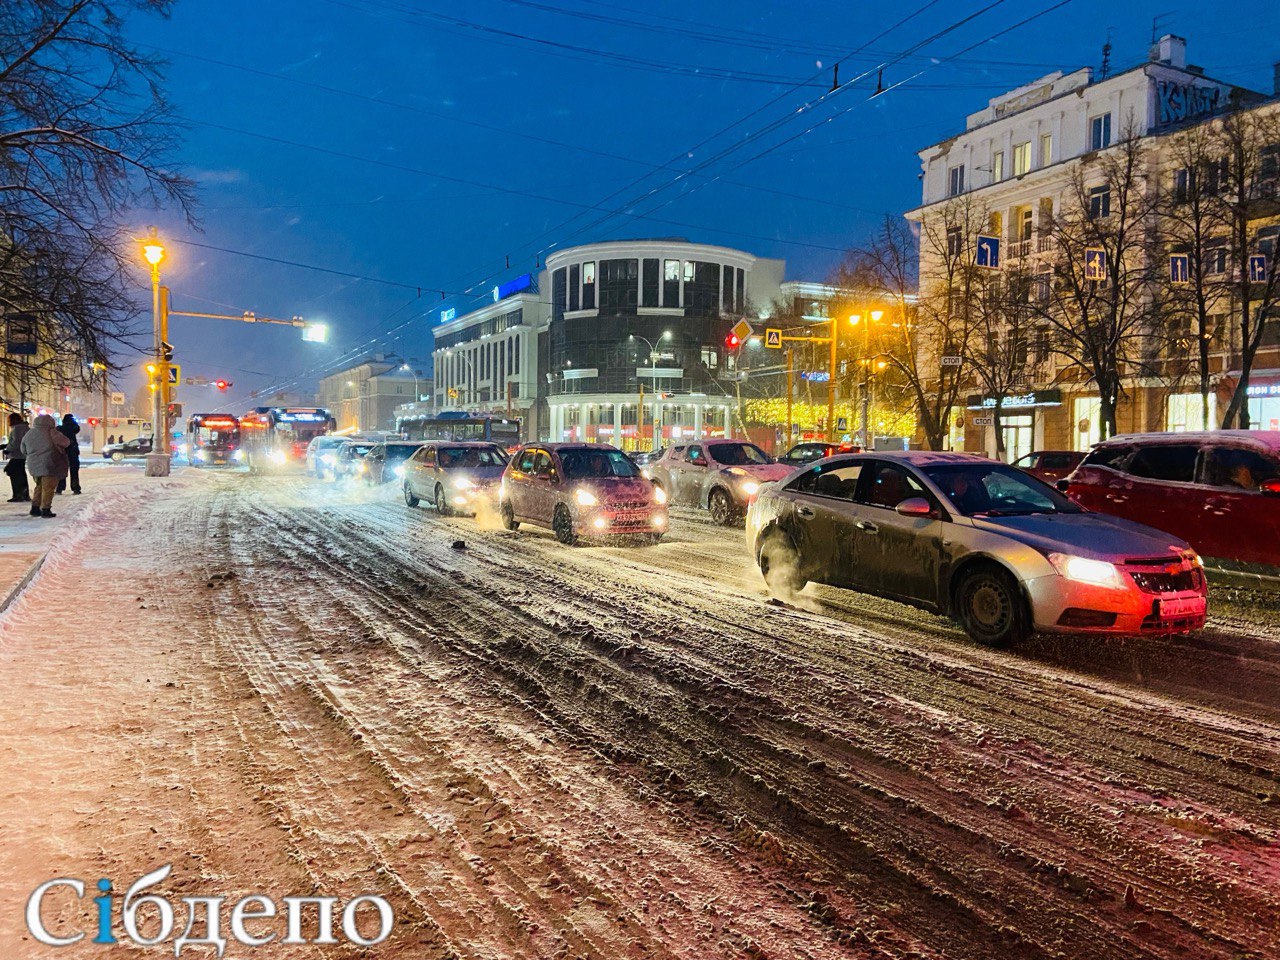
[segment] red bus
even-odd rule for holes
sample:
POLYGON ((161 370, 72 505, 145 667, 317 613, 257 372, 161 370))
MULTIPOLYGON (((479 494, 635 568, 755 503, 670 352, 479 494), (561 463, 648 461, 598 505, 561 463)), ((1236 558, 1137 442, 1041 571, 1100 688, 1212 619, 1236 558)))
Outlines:
POLYGON ((292 467, 303 468, 307 446, 314 437, 328 434, 334 430, 336 422, 324 408, 259 407, 240 417, 240 424, 245 459, 252 472, 278 472, 292 467))
POLYGON ((241 445, 240 421, 236 417, 226 414, 194 414, 187 420, 187 458, 192 467, 238 465, 243 462, 245 455, 241 445))

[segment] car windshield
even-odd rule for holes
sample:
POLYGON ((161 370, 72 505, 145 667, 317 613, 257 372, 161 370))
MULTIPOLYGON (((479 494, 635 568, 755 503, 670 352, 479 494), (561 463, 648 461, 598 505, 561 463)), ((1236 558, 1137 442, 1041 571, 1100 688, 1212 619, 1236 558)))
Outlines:
POLYGON ((438 462, 441 467, 447 469, 463 469, 505 465, 507 459, 504 453, 497 447, 441 447, 438 452, 438 462))
POLYGON ((376 445, 372 444, 349 444, 347 449, 349 450, 352 457, 363 457, 376 445))
POLYGON ((561 461, 566 478, 571 480, 591 478, 618 477, 635 477, 639 475, 636 465, 622 452, 617 450, 568 450, 561 453, 561 461))
POLYGON ((388 462, 396 463, 404 461, 414 454, 418 448, 416 445, 388 445, 385 449, 385 455, 388 462))
POLYGON ((735 444, 712 444, 706 447, 712 459, 721 464, 728 465, 757 465, 773 463, 773 459, 753 444, 745 443, 735 444))
POLYGON ((1081 508, 1043 483, 1005 464, 976 460, 972 463, 949 463, 923 467, 923 471, 944 493, 957 512, 966 516, 986 516, 990 517, 1083 512, 1081 508))

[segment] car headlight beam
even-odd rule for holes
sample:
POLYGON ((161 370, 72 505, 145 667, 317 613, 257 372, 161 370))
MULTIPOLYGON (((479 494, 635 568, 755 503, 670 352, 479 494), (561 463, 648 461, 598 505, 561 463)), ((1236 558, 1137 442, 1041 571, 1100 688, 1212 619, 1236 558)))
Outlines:
POLYGON ((574 496, 577 504, 584 507, 588 507, 597 505, 599 501, 595 495, 585 488, 578 488, 575 492, 574 496))
POLYGON ((666 504, 668 500, 668 497, 664 489, 660 486, 654 486, 654 501, 659 504, 666 504))
POLYGON ((1121 586, 1119 573, 1115 565, 1106 561, 1059 553, 1050 553, 1048 558, 1060 575, 1067 579, 1079 582, 1114 588, 1121 586))

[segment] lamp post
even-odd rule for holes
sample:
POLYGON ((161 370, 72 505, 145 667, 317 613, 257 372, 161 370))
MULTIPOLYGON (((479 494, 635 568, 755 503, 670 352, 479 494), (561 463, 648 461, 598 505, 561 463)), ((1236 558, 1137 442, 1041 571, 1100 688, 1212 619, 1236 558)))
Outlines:
POLYGON ((869 332, 872 323, 877 323, 883 316, 883 310, 871 310, 867 315, 865 323, 861 314, 856 314, 850 317, 850 324, 856 327, 861 324, 863 332, 863 356, 862 363, 865 369, 865 374, 861 387, 861 446, 865 451, 871 448, 869 428, 870 382, 871 371, 870 367, 869 332))
POLYGON ((147 476, 168 476, 170 472, 169 430, 167 422, 169 366, 165 354, 167 339, 167 325, 160 282, 160 266, 165 258, 165 248, 157 236, 156 229, 152 227, 147 238, 142 241, 142 255, 150 267, 153 305, 153 341, 157 382, 152 399, 152 417, 153 435, 152 452, 148 455, 147 476))
MULTIPOLYGON (((639 390, 639 399, 637 411, 637 450, 643 442, 644 408, 644 393, 643 378, 638 376, 639 390)), ((629 339, 642 341, 649 347, 650 371, 657 370, 655 366, 657 351, 652 341, 640 335, 630 334, 629 339)), ((651 440, 650 449, 656 449, 657 445, 656 428, 656 416, 653 424, 655 432, 651 440)), ((665 330, 659 339, 659 342, 670 340, 672 336, 671 330, 665 330)), ((654 386, 656 391, 656 376, 654 386)))
POLYGON ((415 385, 415 403, 421 399, 418 372, 410 367, 408 363, 402 363, 400 367, 400 371, 412 372, 414 377, 415 385))
MULTIPOLYGON (((459 351, 456 355, 462 359, 467 365, 469 376, 467 379, 467 398, 463 406, 472 404, 473 386, 475 375, 474 366, 471 360, 465 352, 459 351)), ((444 351, 445 356, 452 359, 455 354, 451 348, 444 351)))

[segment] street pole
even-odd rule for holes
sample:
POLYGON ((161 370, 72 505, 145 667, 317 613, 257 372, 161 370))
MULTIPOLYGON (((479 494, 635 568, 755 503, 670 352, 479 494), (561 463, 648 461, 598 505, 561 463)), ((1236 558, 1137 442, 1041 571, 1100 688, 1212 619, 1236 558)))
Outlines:
POLYGON ((639 378, 639 391, 637 437, 637 450, 643 450, 644 407, 644 389, 643 380, 639 378))
POLYGON ((830 355, 828 377, 827 437, 829 442, 835 442, 835 411, 837 352, 839 321, 839 317, 831 317, 830 355))
POLYGON ((101 372, 102 378, 102 414, 101 418, 102 432, 102 446, 105 447, 108 433, 108 411, 109 389, 109 378, 108 369, 104 361, 101 372))
POLYGON ((793 420, 793 351, 791 347, 786 350, 787 364, 786 426, 787 446, 788 451, 794 443, 792 426, 793 420))

